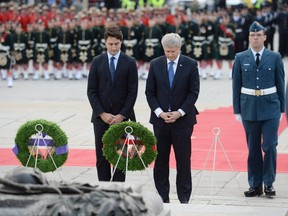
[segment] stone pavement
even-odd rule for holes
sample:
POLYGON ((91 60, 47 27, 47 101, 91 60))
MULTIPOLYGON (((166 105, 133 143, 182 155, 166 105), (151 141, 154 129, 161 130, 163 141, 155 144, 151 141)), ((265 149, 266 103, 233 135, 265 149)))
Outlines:
MULTIPOLYGON (((90 123, 91 109, 86 96, 86 88, 87 80, 73 81, 63 79, 58 81, 52 80, 47 81, 43 80, 33 81, 16 80, 13 88, 7 88, 6 81, 0 81, 0 148, 12 148, 14 145, 14 138, 18 128, 28 120, 32 120, 40 118, 55 122, 63 129, 69 138, 69 142, 70 148, 94 148, 94 140, 92 124, 90 123)), ((193 170, 193 192, 189 205, 180 204, 177 198, 175 185, 176 173, 174 169, 170 169, 170 175, 171 183, 170 204, 165 204, 165 209, 171 209, 171 216, 206 215, 210 216, 225 215, 238 215, 253 216, 257 215, 266 216, 281 216, 288 215, 288 173, 278 173, 275 185, 277 193, 276 198, 269 199, 264 196, 245 199, 242 192, 248 188, 247 179, 247 173, 243 172, 239 173, 230 172, 193 170)), ((206 80, 201 80, 201 88, 197 107, 200 112, 206 109, 231 106, 232 102, 231 80, 229 78, 228 70, 225 70, 222 79, 217 81, 210 78, 206 80)), ((61 180, 72 182, 89 183, 93 185, 98 184, 95 167, 69 167, 65 166, 59 169, 59 172, 47 173, 48 179, 55 180, 61 180)), ((145 126, 152 130, 149 120, 149 110, 144 93, 145 87, 145 81, 139 79, 139 92, 135 108, 137 120, 145 126)), ((152 179, 152 169, 148 168, 146 171, 138 172, 128 172, 126 184, 140 186, 146 191, 155 191, 154 185, 152 179)), ((279 142, 278 151, 282 153, 288 153, 288 128, 279 136, 279 142)), ((7 171, 14 167, 5 166, 1 166, 1 157, 0 159, 0 177, 3 177, 7 171)), ((288 72, 288 60, 285 59, 285 68, 288 72)))

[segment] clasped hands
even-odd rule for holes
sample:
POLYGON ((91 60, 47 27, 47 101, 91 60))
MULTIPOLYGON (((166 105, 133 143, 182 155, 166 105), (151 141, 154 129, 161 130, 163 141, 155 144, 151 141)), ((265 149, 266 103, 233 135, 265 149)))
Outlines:
POLYGON ((178 111, 174 111, 170 112, 163 112, 159 115, 165 122, 166 123, 173 123, 179 118, 182 116, 180 112, 178 111))
POLYGON ((124 120, 124 116, 123 116, 120 114, 114 115, 110 113, 101 113, 100 116, 103 121, 107 124, 111 125, 120 123, 124 120))

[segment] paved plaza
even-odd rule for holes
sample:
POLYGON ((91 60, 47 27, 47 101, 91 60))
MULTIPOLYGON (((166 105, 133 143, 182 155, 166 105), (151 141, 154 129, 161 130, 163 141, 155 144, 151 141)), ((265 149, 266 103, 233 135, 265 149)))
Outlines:
MULTIPOLYGON (((28 120, 45 119, 57 123, 68 136, 70 148, 94 149, 94 141, 93 128, 90 122, 91 110, 86 94, 87 79, 77 81, 64 79, 60 80, 41 80, 35 81, 31 80, 15 80, 13 88, 7 88, 7 81, 0 80, 0 148, 12 148, 14 144, 14 139, 18 128, 28 120)), ((271 200, 264 196, 246 199, 242 192, 248 188, 246 172, 235 173, 232 169, 230 172, 193 170, 193 190, 191 199, 188 205, 179 204, 176 193, 175 182, 176 174, 175 169, 170 169, 171 183, 171 203, 163 205, 167 209, 171 209, 171 216, 209 215, 207 216, 227 215, 231 216, 236 215, 253 216, 257 215, 266 216, 288 216, 288 173, 278 173, 275 185, 277 196, 271 200)), ((220 80, 214 80, 210 78, 201 81, 201 88, 199 98, 196 105, 200 112, 209 109, 232 106, 232 87, 227 68, 220 80)), ((95 167, 73 167, 63 166, 59 171, 45 174, 50 179, 72 182, 89 183, 93 185, 99 184, 95 167)), ((146 80, 139 80, 139 92, 135 108, 137 121, 152 130, 149 120, 149 110, 144 93, 146 80)), ((156 193, 152 179, 152 169, 148 168, 145 172, 128 172, 126 185, 141 186, 143 190, 156 193)), ((287 127, 279 138, 279 152, 288 154, 288 132, 287 127)), ((5 175, 6 171, 11 170, 13 166, 2 166, 0 157, 0 178, 5 175)), ((285 59, 286 79, 287 81, 288 59, 285 59)))

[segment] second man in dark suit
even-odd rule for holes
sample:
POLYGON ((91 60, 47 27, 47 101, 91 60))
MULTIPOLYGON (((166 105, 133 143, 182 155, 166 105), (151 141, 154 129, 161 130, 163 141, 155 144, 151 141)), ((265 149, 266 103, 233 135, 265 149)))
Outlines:
POLYGON ((199 93, 199 78, 197 61, 193 59, 180 54, 182 41, 180 35, 173 33, 165 35, 161 40, 165 55, 157 58, 150 62, 150 68, 145 91, 146 97, 151 110, 150 122, 153 126, 154 133, 157 139, 157 146, 158 154, 154 168, 154 179, 157 190, 165 203, 170 202, 169 197, 170 184, 169 181, 169 158, 171 147, 173 144, 177 166, 176 188, 178 197, 181 203, 188 203, 192 192, 191 163, 191 136, 198 112, 195 106, 199 93))
MULTIPOLYGON (((104 36, 107 52, 100 54, 93 59, 90 69, 88 80, 87 95, 93 111, 91 121, 94 126, 94 130, 97 162, 96 163, 99 181, 109 181, 111 178, 111 166, 104 156, 102 150, 103 146, 102 139, 103 135, 110 125, 117 124, 129 119, 134 113, 133 108, 137 97, 138 87, 138 73, 135 59, 120 51, 123 38, 123 35, 119 27, 113 26, 107 28, 104 36)), ((125 181, 125 173, 117 169, 116 170, 112 180, 115 181, 125 181)))

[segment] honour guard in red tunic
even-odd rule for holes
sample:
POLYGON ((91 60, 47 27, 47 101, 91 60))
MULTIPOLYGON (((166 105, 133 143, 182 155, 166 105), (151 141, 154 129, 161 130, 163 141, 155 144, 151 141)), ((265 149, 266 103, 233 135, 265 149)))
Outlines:
POLYGON ((28 5, 22 5, 22 8, 21 13, 19 17, 19 21, 22 25, 23 31, 26 32, 27 30, 27 26, 30 21, 30 17, 28 13, 27 6, 28 5))
POLYGON ((7 10, 6 3, 2 2, 0 5, 0 21, 1 23, 5 23, 6 22, 8 18, 7 14, 7 10))

